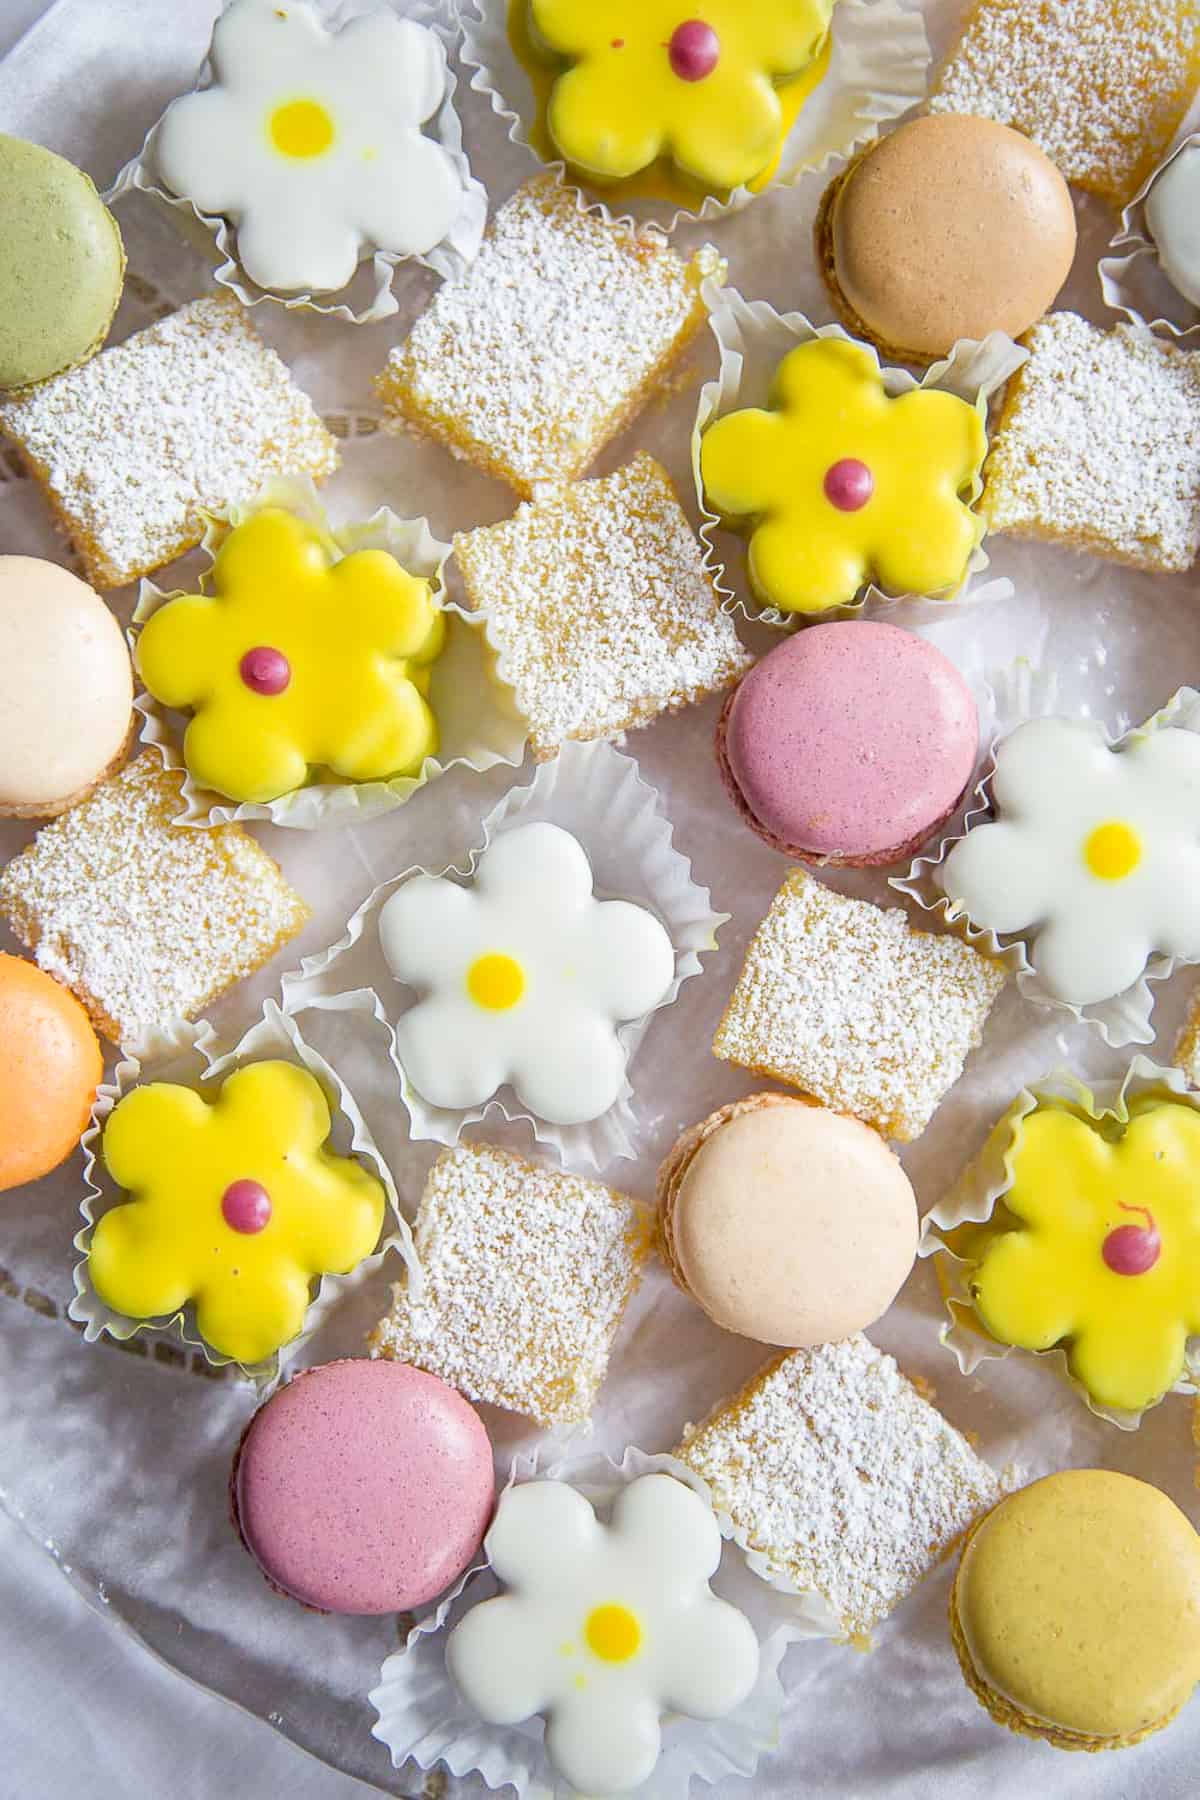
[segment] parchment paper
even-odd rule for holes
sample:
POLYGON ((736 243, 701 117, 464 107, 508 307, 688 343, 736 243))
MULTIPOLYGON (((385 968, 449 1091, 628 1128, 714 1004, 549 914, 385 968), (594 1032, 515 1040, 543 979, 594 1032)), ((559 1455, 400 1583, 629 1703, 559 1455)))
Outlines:
MULTIPOLYGON (((0 1485, 5 1500, 94 1596, 179 1669, 265 1718, 325 1759, 396 1794, 416 1793, 372 1737, 366 1694, 396 1637, 394 1621, 321 1619, 272 1594, 233 1537, 224 1510, 228 1460, 253 1402, 252 1390, 198 1373, 172 1345, 164 1356, 82 1343, 67 1320, 80 1171, 79 1159, 39 1185, 0 1197, 0 1485)), ((948 1571, 940 1571, 879 1631, 872 1655, 821 1643, 790 1648, 782 1675, 793 1698, 780 1747, 759 1765, 756 1800, 997 1800, 1047 1794, 1058 1800, 1181 1800, 1198 1790, 1200 1703, 1143 1747, 1100 1757, 1070 1757, 995 1728, 962 1685, 945 1629, 948 1571)), ((1058 667, 1066 703, 1087 705, 1113 729, 1153 712, 1200 664, 1200 580, 1154 577, 991 537, 992 572, 1013 579, 1015 597, 920 625, 971 672, 1000 668, 1017 654, 1058 667)), ((687 984, 671 1016, 671 1050, 641 1072, 635 1103, 644 1154, 606 1174, 649 1198, 655 1165, 683 1126, 752 1087, 706 1049, 745 948, 787 865, 742 827, 723 796, 711 752, 716 702, 637 733, 627 745, 655 786, 715 907, 734 914, 701 978, 687 984)), ((45 140, 108 182, 203 56, 215 0, 61 0, 0 67, 0 129, 45 140)), ((939 1403, 996 1467, 1016 1457, 1031 1475, 1069 1464, 1104 1463, 1151 1479, 1199 1519, 1186 1400, 1167 1400, 1131 1435, 1098 1422, 1050 1372, 1015 1356, 966 1380, 936 1338, 941 1314, 931 1269, 921 1266, 873 1337, 936 1386, 939 1403)), ((433 447, 377 434, 370 379, 432 291, 432 277, 412 270, 400 276, 398 318, 360 329, 263 305, 254 316, 329 417, 346 422, 345 469, 326 490, 335 517, 388 503, 404 516, 425 515, 438 535, 508 516, 515 497, 433 447)), ((235 1041, 299 957, 331 941, 372 886, 399 867, 449 863, 502 793, 528 772, 445 776, 396 814, 346 834, 260 832, 317 913, 302 940, 212 1012, 222 1038, 235 1041)), ((656 1270, 647 1279, 619 1339, 597 1420, 598 1448, 662 1450, 762 1360, 760 1348, 718 1333, 656 1270)), ((1008 991, 994 1013, 984 1046, 906 1160, 925 1208, 936 1200, 1019 1087, 1066 1060, 1097 1077, 1123 1065, 1084 1028, 1063 1029, 1008 991)), ((712 229, 742 294, 829 319, 809 237, 821 182, 765 197, 712 229)), ((435 1147, 409 1143, 387 1066, 341 1036, 337 1015, 306 1020, 306 1032, 351 1085, 410 1210, 435 1147)), ((206 272, 170 224, 137 198, 122 213, 132 274, 118 335, 201 290, 206 272)), ((688 442, 696 385, 649 412, 601 461, 611 470, 644 444, 665 459, 689 497, 688 442)), ((29 483, 14 478, 0 454, 0 550, 66 558, 29 483)), ((498 200, 531 168, 475 96, 465 99, 467 149, 498 200)), ((308 1348, 311 1361, 357 1352, 388 1297, 381 1281, 352 1296, 308 1348)), ((1081 250, 1066 300, 1102 321, 1096 267, 1115 222, 1098 204, 1081 203, 1081 250)), ((1156 1055, 1167 1057, 1192 978, 1185 972, 1158 994, 1156 1055)), ((487 1417, 502 1458, 533 1440, 512 1417, 487 1417)), ((960 7, 953 0, 928 8, 936 47, 945 45, 960 7)), ((894 900, 881 876, 825 877, 881 901, 894 900)), ((716 373, 715 348, 704 342, 693 368, 697 382, 716 373)), ((0 856, 13 855, 31 831, 3 825, 0 856)), ((768 630, 747 628, 756 648, 778 641, 768 630)))

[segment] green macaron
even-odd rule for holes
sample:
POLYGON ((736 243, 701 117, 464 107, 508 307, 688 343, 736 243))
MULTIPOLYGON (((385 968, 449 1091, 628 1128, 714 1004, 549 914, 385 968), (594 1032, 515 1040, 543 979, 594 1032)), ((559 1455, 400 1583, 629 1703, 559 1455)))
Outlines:
POLYGON ((38 145, 0 133, 0 391, 27 388, 88 360, 103 344, 121 295, 126 260, 119 229, 88 176, 63 158, 38 145))

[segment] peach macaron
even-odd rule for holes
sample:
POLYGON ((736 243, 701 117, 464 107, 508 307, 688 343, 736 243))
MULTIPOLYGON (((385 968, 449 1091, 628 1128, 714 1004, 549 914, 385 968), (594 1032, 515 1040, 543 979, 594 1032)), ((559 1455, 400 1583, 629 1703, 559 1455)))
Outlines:
POLYGON ((103 1061, 98 1039, 82 1006, 65 988, 33 963, 17 956, 0 953, 0 1190, 7 1190, 38 1179, 60 1165, 74 1150, 88 1122, 97 1087, 103 1076, 103 1061))

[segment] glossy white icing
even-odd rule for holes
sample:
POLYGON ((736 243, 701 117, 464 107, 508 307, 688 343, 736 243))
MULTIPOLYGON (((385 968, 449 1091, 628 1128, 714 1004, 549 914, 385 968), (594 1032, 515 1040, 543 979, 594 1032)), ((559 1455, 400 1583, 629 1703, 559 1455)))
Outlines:
POLYGON ((1146 222, 1155 243, 1160 264, 1176 289, 1196 306, 1200 308, 1200 146, 1200 141, 1182 150, 1155 181, 1145 200, 1146 222))
POLYGON ((442 878, 419 876, 403 884, 381 910, 379 928, 383 953, 396 977, 424 996, 400 1018, 396 1033, 399 1058, 416 1090, 432 1105, 458 1109, 482 1103, 508 1082, 535 1116, 557 1124, 574 1124, 598 1118, 618 1099, 627 1061, 615 1026, 644 1016, 663 998, 674 976, 674 951, 667 931, 649 911, 628 902, 596 900, 588 856, 570 832, 540 822, 503 833, 487 849, 468 888, 442 878))
POLYGON ((212 85, 174 101, 158 127, 155 154, 164 185, 208 215, 222 215, 236 223, 239 260, 247 274, 262 287, 279 291, 334 292, 350 282, 360 257, 374 248, 401 254, 424 254, 446 238, 463 202, 459 176, 449 155, 419 129, 440 107, 446 84, 445 50, 434 32, 387 12, 366 13, 331 33, 309 0, 233 0, 216 22, 211 49, 212 85))
POLYGON ((721 1540, 714 1514, 693 1490, 667 1474, 649 1474, 623 1488, 614 1502, 610 1525, 600 1524, 588 1500, 564 1482, 537 1480, 505 1491, 485 1543, 492 1567, 507 1593, 476 1606, 452 1632, 447 1645, 447 1666, 464 1699, 490 1724, 515 1724, 540 1714, 546 1717, 546 1751, 555 1767, 580 1793, 595 1796, 625 1793, 647 1779, 659 1759, 663 1714, 710 1720, 727 1715, 749 1695, 757 1678, 759 1655, 755 1631, 742 1613, 713 1594, 708 1584, 721 1559, 721 1540))
POLYGON ((1049 718, 1024 724, 999 746, 991 789, 996 818, 971 830, 950 852, 938 875, 944 892, 973 923, 1000 934, 1033 933, 1029 959, 1052 996, 1081 1007, 1113 997, 1135 984, 1153 954, 1200 960, 1200 736, 1172 726, 1135 735, 1123 748, 1111 748, 1099 723, 1049 718))

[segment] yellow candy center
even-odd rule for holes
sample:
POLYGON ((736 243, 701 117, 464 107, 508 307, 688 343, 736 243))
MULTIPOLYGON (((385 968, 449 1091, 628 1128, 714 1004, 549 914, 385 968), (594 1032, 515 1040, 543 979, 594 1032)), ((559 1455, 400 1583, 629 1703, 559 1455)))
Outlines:
POLYGON ((1119 820, 1108 822, 1096 828, 1087 839, 1084 848, 1084 857, 1090 871, 1101 880, 1116 881, 1125 879, 1136 869, 1141 860, 1142 851, 1139 837, 1129 825, 1119 820))
POLYGON ((586 1643, 595 1656, 606 1662, 619 1663, 629 1661, 638 1653, 643 1638, 638 1618, 627 1608, 617 1603, 595 1608, 588 1616, 584 1629, 586 1643))
POLYGON ((296 159, 310 159, 322 155, 330 148, 336 135, 333 119, 323 105, 312 99, 298 99, 277 107, 269 117, 269 133, 273 146, 281 155, 296 159))
POLYGON ((469 968, 467 975, 467 988, 472 1001, 485 1010, 500 1011, 511 1009, 521 1000, 526 986, 524 971, 515 959, 503 953, 490 953, 476 959, 469 968))

